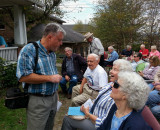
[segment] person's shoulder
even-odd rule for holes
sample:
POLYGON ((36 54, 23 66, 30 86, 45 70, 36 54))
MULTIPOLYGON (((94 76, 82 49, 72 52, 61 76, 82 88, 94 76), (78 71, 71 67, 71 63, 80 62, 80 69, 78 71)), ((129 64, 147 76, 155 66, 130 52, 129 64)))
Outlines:
POLYGON ((125 126, 130 128, 131 129, 144 129, 148 130, 151 129, 144 120, 144 119, 141 114, 140 112, 133 111, 129 117, 124 121, 125 126))
POLYGON ((27 44, 22 48, 21 53, 27 53, 25 54, 30 53, 31 53, 35 51, 35 48, 33 44, 29 43, 30 44, 27 44))

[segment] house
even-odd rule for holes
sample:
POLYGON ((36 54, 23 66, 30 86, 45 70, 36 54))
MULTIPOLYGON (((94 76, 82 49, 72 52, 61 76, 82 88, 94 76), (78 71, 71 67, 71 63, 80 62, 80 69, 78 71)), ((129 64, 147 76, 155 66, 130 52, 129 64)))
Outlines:
MULTIPOLYGON (((80 54, 82 56, 86 57, 88 50, 88 45, 85 41, 84 43, 84 36, 82 34, 75 31, 71 29, 65 25, 61 25, 61 24, 59 25, 66 31, 66 35, 63 40, 63 44, 58 51, 59 56, 60 55, 64 55, 64 48, 66 47, 70 47, 72 48, 74 53, 80 54)), ((35 26, 29 31, 27 37, 28 35, 28 41, 36 41, 40 39, 41 39, 42 35, 45 25, 46 24, 39 24, 35 26)))

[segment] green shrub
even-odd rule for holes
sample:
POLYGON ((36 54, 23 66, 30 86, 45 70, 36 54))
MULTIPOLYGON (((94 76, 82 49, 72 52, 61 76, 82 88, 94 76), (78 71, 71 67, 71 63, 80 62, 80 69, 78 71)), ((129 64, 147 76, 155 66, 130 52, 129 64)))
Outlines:
POLYGON ((0 88, 12 87, 17 86, 18 82, 16 76, 16 69, 17 63, 10 63, 5 61, 4 59, 0 58, 0 88))

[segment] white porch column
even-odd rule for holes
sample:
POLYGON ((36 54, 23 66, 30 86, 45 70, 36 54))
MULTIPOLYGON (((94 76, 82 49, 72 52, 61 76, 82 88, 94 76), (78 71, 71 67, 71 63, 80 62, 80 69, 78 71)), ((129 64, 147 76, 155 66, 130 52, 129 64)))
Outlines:
POLYGON ((21 7, 17 5, 15 5, 14 8, 14 36, 15 44, 21 45, 26 44, 27 44, 27 40, 26 27, 25 20, 25 16, 22 11, 21 7))

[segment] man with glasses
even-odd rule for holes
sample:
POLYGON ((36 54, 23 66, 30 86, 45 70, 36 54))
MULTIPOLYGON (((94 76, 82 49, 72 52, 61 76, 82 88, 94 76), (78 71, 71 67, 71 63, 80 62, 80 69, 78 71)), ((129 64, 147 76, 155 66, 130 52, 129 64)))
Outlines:
POLYGON ((131 64, 134 72, 135 71, 136 72, 143 71, 145 67, 145 63, 142 59, 142 54, 138 52, 136 52, 132 58, 131 61, 132 59, 131 64))
POLYGON ((89 111, 89 108, 85 108, 82 104, 81 108, 81 112, 82 111, 85 113, 86 119, 82 120, 76 120, 69 118, 71 117, 66 116, 64 117, 62 126, 62 130, 73 130, 77 128, 79 129, 92 130, 96 130, 101 125, 108 115, 109 112, 111 108, 114 103, 114 101, 110 96, 110 95, 112 91, 111 86, 112 88, 113 83, 115 82, 114 88, 118 88, 119 86, 116 81, 118 80, 118 73, 121 72, 127 71, 132 72, 132 67, 129 61, 127 61, 123 59, 119 59, 113 62, 113 67, 111 71, 110 72, 110 80, 111 82, 109 83, 99 91, 99 93, 91 109, 89 111))
POLYGON ((79 106, 81 105, 89 99, 89 98, 93 100, 94 99, 96 98, 99 92, 103 87, 107 85, 108 81, 108 76, 105 70, 99 65, 98 66, 99 60, 99 56, 95 54, 91 53, 93 54, 89 54, 87 58, 88 67, 83 76, 84 77, 82 81, 81 85, 76 85, 78 86, 73 87, 72 94, 72 106, 79 106))
POLYGON ((17 69, 17 71, 16 75, 20 82, 28 83, 29 84, 28 88, 29 100, 27 110, 26 108, 27 114, 27 130, 53 130, 54 122, 54 118, 56 114, 57 108, 58 95, 57 92, 58 88, 58 84, 62 78, 62 76, 58 74, 56 66, 56 55, 55 53, 62 44, 62 41, 66 33, 61 26, 55 23, 51 23, 47 24, 44 30, 41 40, 37 41, 38 51, 38 59, 37 66, 35 72, 34 71, 35 65, 36 49, 33 44, 28 44, 22 48, 18 58, 17 69))

